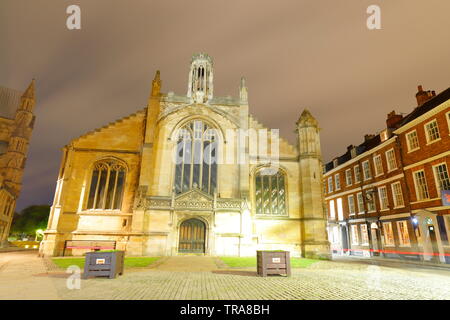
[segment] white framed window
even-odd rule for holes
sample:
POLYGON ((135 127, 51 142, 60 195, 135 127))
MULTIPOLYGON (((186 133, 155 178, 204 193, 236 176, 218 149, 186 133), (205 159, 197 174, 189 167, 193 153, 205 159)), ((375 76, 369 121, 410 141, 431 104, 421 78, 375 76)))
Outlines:
POLYGON ((323 193, 326 194, 327 194, 327 184, 325 180, 323 183, 323 193))
POLYGON ((341 187, 340 182, 340 174, 338 173, 339 174, 335 174, 335 190, 340 190, 341 187))
POLYGON ((360 166, 358 165, 354 167, 355 183, 360 183, 361 181, 361 173, 360 166))
POLYGON ((367 226, 364 222, 363 224, 360 224, 361 236, 361 245, 368 245, 369 243, 368 231, 367 226))
POLYGON ((397 169, 397 165, 396 160, 394 149, 390 149, 384 154, 386 154, 386 158, 387 162, 388 172, 392 171, 396 169, 397 169))
POLYGON ((338 198, 337 201, 337 206, 338 218, 340 221, 344 220, 343 208, 342 199, 342 198, 338 198))
POLYGON ((333 226, 333 243, 338 244, 340 242, 339 237, 339 230, 338 226, 333 226))
POLYGON ((391 222, 384 222, 383 225, 384 240, 385 246, 395 246, 394 236, 391 222))
POLYGON ((329 203, 330 211, 329 209, 330 215, 330 219, 335 220, 335 205, 334 200, 330 200, 329 203))
POLYGON ((333 191, 333 178, 330 176, 328 179, 328 193, 332 193, 333 191))
POLYGON ((349 195, 348 197, 348 201, 349 213, 350 215, 354 215, 356 212, 354 199, 354 195, 349 195))
POLYGON ((339 165, 338 160, 339 159, 334 159, 333 162, 333 168, 335 168, 339 165))
POLYGON ((438 124, 436 119, 433 120, 425 124, 424 128, 425 128, 426 137, 427 141, 428 144, 432 143, 440 139, 440 136, 438 124))
POLYGON ((396 182, 392 184, 391 185, 392 193, 394 205, 394 208, 397 208, 404 207, 404 201, 402 191, 401 183, 400 182, 396 182))
POLYGON ((351 186, 353 182, 352 181, 352 174, 351 169, 347 169, 345 172, 346 180, 346 184, 347 186, 351 186))
POLYGON ((450 134, 450 112, 447 112, 446 115, 446 117, 448 125, 449 132, 450 134))
POLYGON ((404 221, 397 221, 398 237, 400 246, 409 246, 411 245, 409 235, 408 229, 408 225, 406 220, 402 220, 404 221))
POLYGON ((427 184, 424 171, 420 170, 413 173, 414 177, 414 181, 416 192, 417 199, 418 201, 422 200, 429 199, 429 193, 427 184))
POLYGON ((409 131, 406 135, 406 139, 407 143, 408 152, 412 152, 416 150, 420 149, 419 139, 418 138, 417 132, 418 131, 414 130, 410 132, 409 131))
POLYGON ((375 172, 375 176, 379 176, 379 175, 383 174, 383 169, 382 160, 380 155, 377 155, 373 157, 375 172))
POLYGON ((364 201, 362 192, 358 192, 360 193, 357 193, 358 210, 358 213, 364 213, 365 209, 364 211, 364 201))
POLYGON ((371 192, 373 190, 367 190, 365 193, 367 201, 367 210, 370 214, 370 212, 375 212, 376 210, 376 205, 375 201, 374 194, 375 193, 371 192))
POLYGON ((437 165, 433 166, 433 168, 436 184, 438 191, 438 195, 440 198, 440 192, 443 190, 450 190, 450 180, 448 171, 446 163, 442 163, 437 165))
POLYGON ((370 167, 370 164, 368 160, 362 162, 363 170, 363 176, 364 180, 368 180, 372 178, 370 167))
POLYGON ((386 186, 383 186, 378 188, 378 192, 380 204, 380 210, 387 210, 389 209, 389 205, 386 186))
POLYGON ((359 243, 359 238, 357 225, 351 225, 351 241, 352 245, 358 245, 359 243))

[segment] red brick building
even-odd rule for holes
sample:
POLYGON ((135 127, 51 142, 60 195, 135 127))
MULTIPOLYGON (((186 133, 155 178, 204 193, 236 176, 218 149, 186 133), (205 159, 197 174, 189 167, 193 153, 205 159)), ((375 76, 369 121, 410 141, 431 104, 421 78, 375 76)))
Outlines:
POLYGON ((334 254, 344 254, 369 256, 378 256, 450 263, 450 205, 443 200, 448 192, 450 196, 450 88, 437 95, 432 91, 424 91, 420 85, 416 96, 418 104, 412 112, 404 117, 393 112, 388 115, 385 129, 376 135, 366 135, 363 143, 357 146, 349 146, 346 153, 330 162, 324 166, 324 181, 325 203, 329 220, 328 227, 329 239, 334 254))

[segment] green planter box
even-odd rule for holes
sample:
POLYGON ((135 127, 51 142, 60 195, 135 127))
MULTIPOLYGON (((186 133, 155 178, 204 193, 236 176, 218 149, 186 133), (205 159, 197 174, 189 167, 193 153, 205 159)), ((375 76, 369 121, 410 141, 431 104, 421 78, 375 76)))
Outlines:
POLYGON ((273 275, 273 274, 290 276, 291 274, 290 255, 289 251, 257 251, 257 274, 264 277, 268 275, 273 275))
POLYGON ((86 279, 92 277, 108 277, 111 279, 115 278, 118 274, 123 276, 124 268, 124 251, 111 251, 109 252, 90 252, 86 253, 86 257, 85 262, 83 278, 86 279))

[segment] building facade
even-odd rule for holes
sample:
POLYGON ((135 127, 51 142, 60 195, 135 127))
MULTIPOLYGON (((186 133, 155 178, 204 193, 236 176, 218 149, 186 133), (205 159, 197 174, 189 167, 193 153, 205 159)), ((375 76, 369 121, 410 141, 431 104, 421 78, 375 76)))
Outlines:
POLYGON ((29 144, 35 120, 33 112, 35 104, 35 82, 34 79, 24 93, 4 87, 0 87, 0 192, 0 246, 7 246, 7 241, 16 205, 17 198, 19 197, 22 185, 22 181, 29 144))
POLYGON ((293 146, 259 123, 249 112, 248 91, 245 80, 241 79, 238 98, 214 96, 214 74, 212 58, 205 54, 195 54, 191 62, 187 94, 162 93, 159 70, 152 83, 151 92, 146 108, 72 141, 63 150, 63 156, 47 230, 40 249, 43 255, 80 255, 88 250, 110 248, 125 250, 128 255, 164 255, 195 254, 237 256, 254 256, 257 249, 278 249, 289 250, 293 256, 329 257, 329 245, 326 232, 326 217, 323 210, 322 169, 318 123, 306 109, 296 124, 298 143, 293 146))
POLYGON ((450 226, 450 203, 447 199, 450 188, 449 168, 450 164, 450 88, 437 95, 433 92, 425 91, 420 85, 416 97, 418 106, 409 114, 404 116, 392 112, 388 115, 385 129, 376 135, 366 135, 363 143, 357 146, 349 146, 347 152, 324 166, 324 180, 325 204, 328 217, 328 232, 333 254, 356 255, 370 257, 376 256, 450 263, 450 248, 449 244, 450 226))

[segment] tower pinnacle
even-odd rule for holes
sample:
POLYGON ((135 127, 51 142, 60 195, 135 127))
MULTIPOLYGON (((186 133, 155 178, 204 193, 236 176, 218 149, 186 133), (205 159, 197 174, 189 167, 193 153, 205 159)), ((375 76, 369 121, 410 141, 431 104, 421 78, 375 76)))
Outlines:
POLYGON ((187 96, 192 99, 196 103, 206 103, 213 98, 213 64, 212 60, 210 56, 204 53, 199 53, 193 55, 190 68, 188 89, 187 96))
POLYGON ((25 92, 23 93, 22 98, 24 98, 33 99, 34 101, 35 95, 35 79, 33 78, 31 82, 25 92))
POLYGON ((151 95, 152 97, 157 96, 160 94, 161 86, 160 72, 158 69, 155 74, 155 76, 152 82, 152 86, 151 95))

